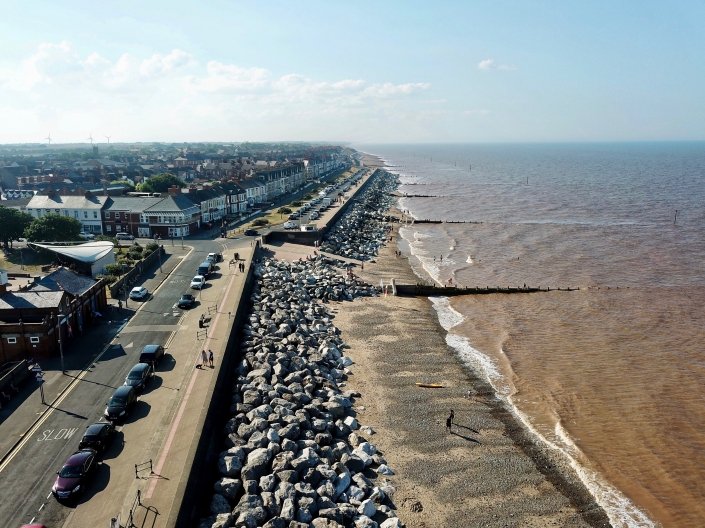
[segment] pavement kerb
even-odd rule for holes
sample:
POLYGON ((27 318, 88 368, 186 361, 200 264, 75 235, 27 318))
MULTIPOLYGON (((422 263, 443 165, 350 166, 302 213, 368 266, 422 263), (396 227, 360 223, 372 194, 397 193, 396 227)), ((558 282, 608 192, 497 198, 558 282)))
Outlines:
MULTIPOLYGON (((100 352, 89 361, 79 370, 74 373, 68 371, 55 373, 57 379, 61 376, 66 375, 74 378, 64 387, 58 392, 52 401, 46 403, 44 411, 38 415, 26 430, 20 434, 18 439, 0 458, 0 473, 3 471, 6 464, 12 458, 17 447, 27 440, 38 426, 45 421, 48 416, 51 409, 55 408, 65 395, 79 382, 81 378, 87 371, 90 365, 100 360, 102 356, 108 349, 115 338, 128 323, 129 319, 116 329, 112 338, 108 341, 100 352)), ((184 256, 184 258, 168 271, 163 273, 158 285, 153 291, 157 291, 166 280, 184 261, 193 250, 193 246, 188 246, 189 250, 184 256)), ((135 312, 135 313, 143 308, 146 305, 143 303, 135 312)))
MULTIPOLYGON (((215 368, 202 371, 191 370, 182 381, 179 399, 171 412, 163 443, 155 456, 154 471, 157 477, 145 481, 136 481, 125 496, 121 510, 121 519, 127 519, 138 489, 142 495, 142 508, 138 508, 138 521, 153 511, 159 511, 153 526, 175 527, 187 499, 186 495, 190 480, 203 455, 204 444, 211 440, 203 436, 206 424, 210 417, 211 406, 217 385, 224 380, 225 356, 233 331, 238 306, 241 302, 256 247, 243 254, 249 263, 246 273, 230 273, 230 286, 223 289, 218 301, 218 312, 214 316, 206 339, 195 343, 189 339, 175 339, 171 346, 185 352, 185 357, 191 359, 194 366, 199 348, 213 348, 216 357, 215 368)), ((198 312, 193 310, 191 317, 197 316, 198 312)))

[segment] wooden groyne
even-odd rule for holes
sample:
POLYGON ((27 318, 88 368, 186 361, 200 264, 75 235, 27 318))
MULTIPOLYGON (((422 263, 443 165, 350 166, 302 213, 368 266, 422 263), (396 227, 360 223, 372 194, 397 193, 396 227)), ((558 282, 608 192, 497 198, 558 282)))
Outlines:
POLYGON ((409 224, 444 224, 442 223, 451 224, 481 224, 484 222, 478 221, 460 221, 438 220, 434 220, 428 219, 418 220, 416 219, 412 221, 408 220, 409 219, 403 220, 397 219, 397 221, 403 221, 409 224))
POLYGON ((416 284, 395 284, 396 294, 400 296, 449 296, 468 295, 491 294, 520 294, 559 291, 566 292, 577 291, 581 288, 568 287, 564 288, 538 287, 501 287, 497 286, 475 287, 447 286, 442 286, 423 284, 418 283, 416 284))
POLYGON ((389 194, 396 197, 413 198, 440 198, 444 196, 438 195, 434 195, 414 194, 400 193, 396 191, 393 192, 389 194))

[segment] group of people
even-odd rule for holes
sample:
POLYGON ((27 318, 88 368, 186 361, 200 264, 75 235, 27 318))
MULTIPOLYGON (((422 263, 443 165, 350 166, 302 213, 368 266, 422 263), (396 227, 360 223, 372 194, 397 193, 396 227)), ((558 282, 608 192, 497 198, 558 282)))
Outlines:
POLYGON ((197 363, 196 368, 202 368, 208 366, 211 368, 214 368, 214 352, 209 348, 207 353, 205 349, 202 349, 200 355, 200 362, 197 363))

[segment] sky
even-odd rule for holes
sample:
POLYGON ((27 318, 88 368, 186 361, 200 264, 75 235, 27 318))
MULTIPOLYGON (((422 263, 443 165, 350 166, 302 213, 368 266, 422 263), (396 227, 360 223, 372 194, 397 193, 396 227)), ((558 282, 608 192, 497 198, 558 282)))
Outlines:
POLYGON ((316 141, 357 143, 705 140, 705 3, 701 0, 544 1, 540 0, 329 1, 123 0, 117 2, 3 0, 0 4, 0 143, 41 143, 108 142, 157 141, 316 141))

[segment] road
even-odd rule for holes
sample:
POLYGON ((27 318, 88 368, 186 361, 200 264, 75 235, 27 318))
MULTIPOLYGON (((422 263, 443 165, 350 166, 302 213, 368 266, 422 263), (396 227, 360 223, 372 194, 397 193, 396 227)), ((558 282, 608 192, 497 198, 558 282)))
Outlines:
MULTIPOLYGON (((181 294, 187 291, 195 269, 210 251, 227 251, 229 255, 241 247, 249 246, 250 239, 242 238, 234 240, 193 240, 187 242, 193 248, 153 293, 150 299, 140 303, 130 300, 130 308, 141 305, 130 319, 112 322, 122 329, 109 345, 96 349, 94 358, 75 376, 68 389, 48 410, 0 468, 0 480, 3 484, 3 499, 0 503, 0 527, 15 528, 30 521, 40 522, 50 527, 63 526, 74 512, 87 502, 102 497, 107 508, 111 508, 110 489, 116 486, 127 489, 135 478, 135 464, 149 462, 146 453, 156 452, 161 442, 162 434, 174 412, 183 380, 192 371, 196 358, 169 353, 174 338, 194 340, 198 314, 203 313, 220 301, 222 275, 229 272, 228 262, 222 262, 205 289, 197 294, 198 305, 188 312, 176 308, 176 303, 181 294), (146 344, 165 344, 167 352, 154 377, 123 424, 118 425, 115 440, 104 455, 85 491, 75 505, 62 505, 50 495, 56 472, 68 456, 75 451, 86 426, 101 419, 106 403, 115 388, 123 384, 124 378, 146 344), (189 336, 182 335, 188 326, 189 336)), ((157 282, 158 276, 144 284, 152 292, 150 281, 157 282)))

